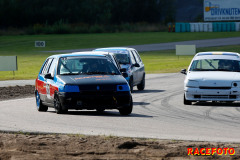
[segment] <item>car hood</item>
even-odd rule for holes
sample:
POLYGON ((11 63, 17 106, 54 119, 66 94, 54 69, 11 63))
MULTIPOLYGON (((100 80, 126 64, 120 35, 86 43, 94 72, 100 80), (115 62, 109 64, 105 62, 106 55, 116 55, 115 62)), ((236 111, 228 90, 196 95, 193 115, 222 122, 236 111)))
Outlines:
POLYGON ((61 75, 63 76, 58 76, 59 79, 65 83, 63 84, 78 85, 98 85, 113 84, 111 85, 120 84, 127 84, 127 83, 124 77, 121 76, 123 75, 70 75, 72 76, 66 75, 61 75))
POLYGON ((209 71, 207 72, 189 72, 187 75, 186 80, 193 80, 198 81, 200 87, 201 86, 231 86, 233 81, 240 81, 240 73, 238 72, 231 72, 213 71, 214 72, 209 71))

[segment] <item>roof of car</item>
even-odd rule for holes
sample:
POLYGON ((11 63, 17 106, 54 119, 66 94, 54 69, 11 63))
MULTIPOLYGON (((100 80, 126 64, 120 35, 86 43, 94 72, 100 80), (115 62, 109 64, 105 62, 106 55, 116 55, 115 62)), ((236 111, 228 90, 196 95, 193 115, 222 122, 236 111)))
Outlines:
POLYGON ((59 54, 50 56, 49 58, 54 58, 65 57, 69 57, 84 56, 89 56, 102 57, 106 57, 102 54, 93 54, 92 51, 88 51, 90 52, 76 52, 64 54, 59 54))
POLYGON ((235 52, 200 52, 196 54, 194 58, 195 59, 238 59, 239 61, 240 55, 240 54, 235 52))
POLYGON ((108 47, 106 48, 99 48, 95 49, 95 51, 108 50, 120 50, 125 51, 129 49, 133 49, 134 48, 124 47, 108 47))
POLYGON ((239 53, 233 52, 200 52, 195 55, 197 56, 210 55, 221 55, 234 56, 240 56, 239 53))

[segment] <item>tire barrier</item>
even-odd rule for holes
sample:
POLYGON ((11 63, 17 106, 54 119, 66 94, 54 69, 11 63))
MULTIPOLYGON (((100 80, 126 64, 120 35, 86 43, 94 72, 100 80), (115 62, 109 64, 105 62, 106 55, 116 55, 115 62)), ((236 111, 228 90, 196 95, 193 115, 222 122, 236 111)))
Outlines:
MULTIPOLYGON (((200 23, 180 23, 170 24, 175 26, 175 32, 232 32, 236 31, 240 31, 240 22, 216 22, 202 23, 198 22, 200 23)), ((172 29, 171 30, 169 29, 169 32, 174 32, 172 29)), ((171 28, 173 27, 169 26, 169 28, 171 28)))

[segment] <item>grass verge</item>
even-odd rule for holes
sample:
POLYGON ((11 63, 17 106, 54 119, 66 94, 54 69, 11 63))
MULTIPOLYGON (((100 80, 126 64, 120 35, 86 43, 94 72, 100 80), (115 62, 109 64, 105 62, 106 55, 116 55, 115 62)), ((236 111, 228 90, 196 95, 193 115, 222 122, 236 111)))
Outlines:
MULTIPOLYGON (((179 57, 175 55, 175 50, 168 50, 164 51, 144 52, 140 53, 142 59, 145 65, 146 71, 148 73, 170 73, 179 72, 182 68, 187 68, 191 61, 193 57, 194 56, 179 56, 179 57)), ((22 53, 18 55, 19 70, 15 72, 15 76, 13 76, 13 72, 9 71, 4 71, 0 72, 0 80, 26 79, 35 79, 45 59, 53 53, 45 53, 35 52, 32 54, 25 52, 27 53, 22 53)), ((208 51, 223 51, 240 52, 240 46, 236 45, 234 46, 210 47, 197 49, 197 52, 208 51)))
MULTIPOLYGON (((232 32, 210 33, 177 33, 158 32, 154 33, 127 33, 105 34, 85 34, 63 35, 43 35, 21 36, 1 36, 0 41, 0 56, 14 55, 18 55, 18 71, 16 71, 14 77, 12 71, 4 71, 0 72, 0 80, 25 79, 35 79, 45 59, 54 53, 39 52, 46 50, 77 49, 84 48, 91 48, 115 46, 134 45, 141 44, 160 43, 164 42, 180 41, 200 39, 220 38, 229 37, 240 36, 240 32, 232 32), (45 40, 47 46, 44 48, 34 48, 34 40, 45 40)), ((140 53, 146 67, 146 73, 166 73, 177 72, 183 68, 187 68, 193 56, 181 56, 178 58, 175 54, 175 50, 169 50, 165 51, 144 52, 140 53)), ((197 49, 197 51, 207 51, 211 50, 222 51, 231 51, 240 52, 240 46, 226 46, 222 47, 214 47, 197 49)))

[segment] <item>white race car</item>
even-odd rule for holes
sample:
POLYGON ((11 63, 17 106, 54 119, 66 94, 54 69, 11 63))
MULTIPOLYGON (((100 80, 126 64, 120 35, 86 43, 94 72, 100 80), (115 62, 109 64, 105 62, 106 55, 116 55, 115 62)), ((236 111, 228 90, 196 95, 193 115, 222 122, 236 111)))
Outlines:
POLYGON ((188 69, 189 70, 184 69, 180 72, 186 75, 184 83, 184 105, 190 105, 194 102, 200 101, 217 101, 230 102, 239 101, 240 99, 240 54, 231 52, 201 52, 196 54, 193 59, 188 69))

